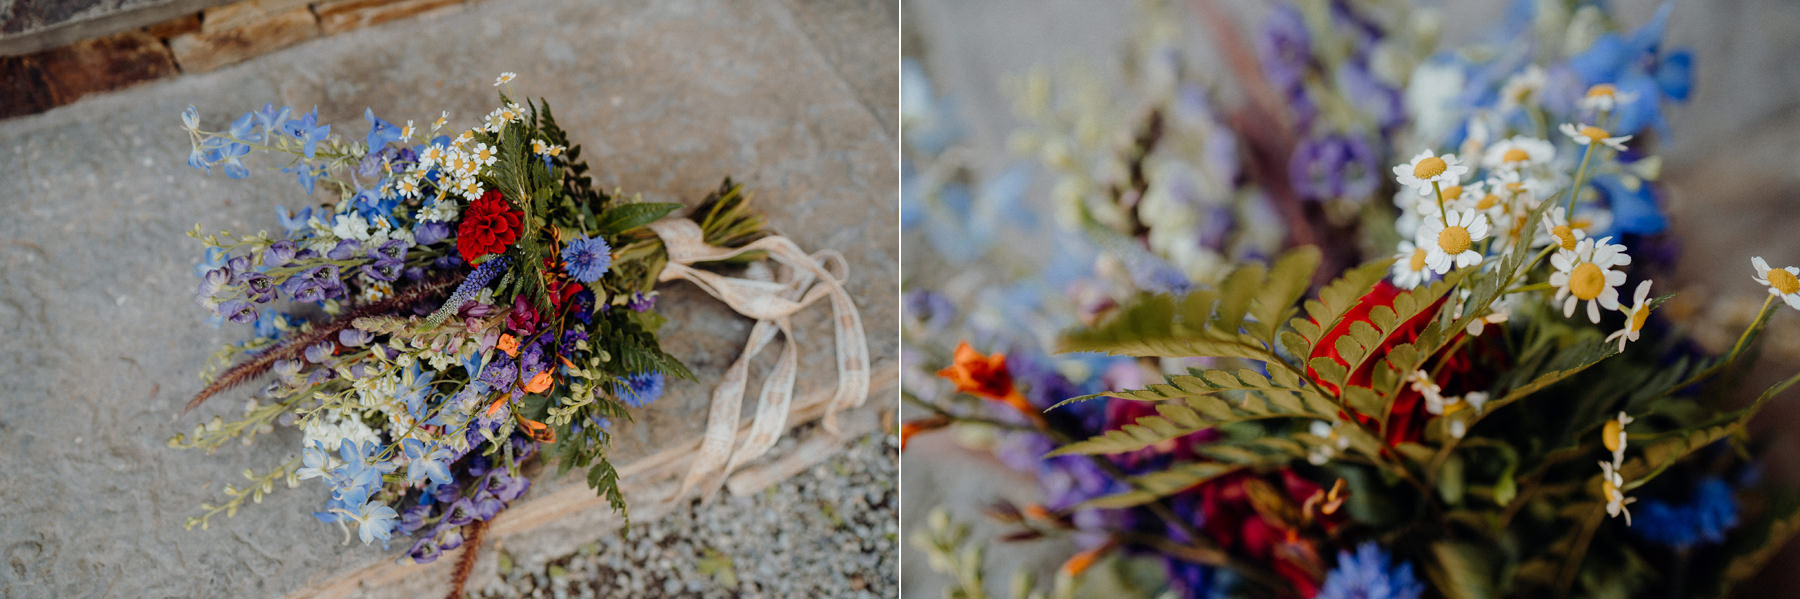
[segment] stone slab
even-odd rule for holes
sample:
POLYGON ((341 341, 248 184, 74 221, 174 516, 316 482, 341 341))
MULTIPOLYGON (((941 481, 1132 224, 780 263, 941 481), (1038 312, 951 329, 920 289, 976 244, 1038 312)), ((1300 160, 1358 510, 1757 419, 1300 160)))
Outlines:
POLYGON ((43 111, 51 107, 72 102, 91 93, 112 91, 175 74, 177 70, 168 49, 155 37, 140 31, 129 31, 28 55, 0 57, 0 119, 43 111))
POLYGON ((200 31, 178 35, 168 41, 168 46, 183 71, 190 73, 206 72, 319 36, 320 30, 318 20, 307 5, 290 6, 293 2, 268 2, 272 6, 262 6, 254 2, 233 4, 211 9, 203 13, 200 31))
MULTIPOLYGON (((582 144, 600 183, 642 193, 646 199, 695 202, 728 174, 746 182, 772 223, 806 249, 840 249, 852 267, 849 289, 861 307, 876 371, 896 362, 896 141, 853 88, 807 38, 792 12, 773 0, 752 2, 535 0, 485 3, 322 39, 206 73, 169 79, 0 124, 0 312, 0 549, 0 597, 264 597, 290 594, 326 578, 391 559, 395 554, 353 543, 309 517, 322 500, 318 488, 285 489, 206 532, 181 530, 181 521, 249 466, 267 467, 289 455, 298 436, 286 430, 253 447, 228 447, 211 456, 165 448, 168 435, 242 404, 220 396, 184 419, 179 408, 199 385, 194 375, 214 346, 242 338, 242 331, 205 328, 191 298, 196 245, 182 235, 198 220, 211 230, 251 231, 271 226, 274 207, 306 203, 292 179, 266 171, 242 181, 206 176, 183 165, 188 149, 177 114, 190 103, 203 107, 205 125, 216 128, 268 101, 319 108, 322 119, 357 132, 365 105, 392 119, 431 119, 443 108, 464 124, 489 110, 497 72, 518 71, 517 91, 550 98, 563 126, 582 144)), ((661 301, 671 319, 666 344, 705 380, 716 379, 737 352, 751 324, 688 285, 673 285, 661 301)), ((620 432, 615 459, 627 464, 699 435, 709 387, 684 381, 620 432)), ((802 396, 828 386, 832 337, 824 313, 796 319, 803 355, 802 396)), ((526 499, 553 495, 581 480, 540 480, 526 499)), ((870 397, 870 407, 893 404, 887 393, 870 397)), ((894 70, 888 61, 853 68, 894 70)))

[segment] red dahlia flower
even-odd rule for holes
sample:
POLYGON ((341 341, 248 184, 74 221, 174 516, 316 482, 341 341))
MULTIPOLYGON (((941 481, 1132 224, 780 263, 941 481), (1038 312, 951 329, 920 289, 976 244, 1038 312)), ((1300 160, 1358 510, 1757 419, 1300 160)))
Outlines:
POLYGON ((517 240, 521 233, 522 212, 512 207, 498 191, 488 191, 464 210, 463 218, 458 227, 457 248, 463 260, 471 263, 480 256, 492 253, 502 253, 517 240))

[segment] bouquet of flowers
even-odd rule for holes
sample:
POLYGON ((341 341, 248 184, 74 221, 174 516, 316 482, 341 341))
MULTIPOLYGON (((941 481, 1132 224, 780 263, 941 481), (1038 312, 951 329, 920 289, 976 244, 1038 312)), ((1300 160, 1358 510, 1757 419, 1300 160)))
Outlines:
MULTIPOLYGON (((1620 33, 1597 5, 1518 2, 1496 42, 1433 55, 1433 21, 1399 3, 1317 0, 1276 6, 1257 47, 1261 71, 1235 70, 1253 105, 1233 111, 1217 109, 1180 65, 1166 14, 1127 70, 1141 96, 1122 100, 1113 87, 1086 86, 1086 99, 1059 102, 1043 75, 1019 85, 1024 115, 1041 126, 1014 139, 1052 169, 1065 230, 1088 255, 1040 260, 1006 286, 951 280, 942 291, 913 289, 907 299, 905 400, 926 413, 903 426, 903 440, 952 426, 1041 483, 1043 503, 989 505, 1008 542, 1064 536, 1079 548, 1044 587, 1025 574, 1014 579, 1014 596, 1277 596, 1281 597, 1720 596, 1758 571, 1800 523, 1800 495, 1762 483, 1746 423, 1800 376, 1746 394, 1737 380, 1769 318, 1784 304, 1800 309, 1800 270, 1750 258, 1745 276, 1768 289, 1767 300, 1727 353, 1707 353, 1662 315, 1652 281, 1675 258, 1654 182, 1661 163, 1646 151, 1651 137, 1667 135, 1660 106, 1687 97, 1692 57, 1660 45, 1667 4, 1642 29, 1620 33), (1136 110, 1140 126, 1118 132, 1118 112, 1136 110), (1272 249, 1266 221, 1280 221, 1272 249)), ((937 512, 913 538, 959 597, 986 597, 982 551, 964 526, 937 512)), ((907 159, 930 165, 954 155, 914 146, 907 159)))
MULTIPOLYGON (((235 438, 247 444, 279 425, 301 429, 301 445, 293 458, 266 471, 245 470, 246 483, 224 489, 229 499, 186 521, 205 529, 215 514, 233 515, 246 500, 257 502, 277 484, 319 479, 326 497, 317 518, 384 547, 395 533, 417 536, 406 557, 424 564, 461 545, 477 547, 483 526, 531 487, 521 465, 534 454, 555 458, 559 472, 585 468, 587 483, 623 513, 618 475, 607 459, 610 426, 663 395, 667 379, 694 377, 658 344, 657 283, 671 267, 668 216, 683 205, 645 202, 594 187, 579 146, 571 144, 544 101, 514 101, 508 72, 499 78, 500 106, 466 131, 450 127, 447 112, 423 128, 410 120, 399 126, 365 111, 369 132, 359 138, 336 134, 312 112, 271 106, 242 115, 221 132, 202 129, 194 107, 181 115, 194 144, 189 165, 241 179, 252 151, 268 155, 310 194, 319 186, 338 192, 337 201, 293 212, 278 210, 282 231, 243 235, 190 233, 206 247, 196 296, 215 326, 227 321, 253 328, 251 339, 220 348, 202 374, 209 384, 188 403, 189 410, 223 391, 271 375, 233 419, 218 417, 170 440, 174 447, 213 450, 235 438)), ((728 180, 689 213, 711 253, 702 265, 755 262, 767 252, 748 245, 765 236, 763 219, 749 209, 742 187, 728 180)), ((466 552, 455 582, 459 590, 474 553, 466 552)))

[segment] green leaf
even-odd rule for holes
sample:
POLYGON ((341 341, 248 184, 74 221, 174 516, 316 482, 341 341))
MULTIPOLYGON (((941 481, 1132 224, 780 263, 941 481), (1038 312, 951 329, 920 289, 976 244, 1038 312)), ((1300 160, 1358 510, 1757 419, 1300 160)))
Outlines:
POLYGON ((1487 411, 1498 409, 1581 372, 1618 353, 1618 344, 1597 339, 1578 347, 1561 350, 1543 372, 1529 382, 1509 390, 1505 395, 1486 406, 1487 411))
POLYGON ((1306 293, 1321 260, 1321 252, 1314 246, 1303 246, 1286 252, 1276 260, 1255 298, 1255 304, 1250 311, 1251 322, 1245 326, 1253 335, 1265 340, 1274 340, 1278 328, 1298 311, 1296 304, 1306 293))
POLYGON ((1238 470, 1239 466, 1214 462, 1184 462, 1165 470, 1132 478, 1128 481, 1133 490, 1095 498, 1081 504, 1081 508, 1125 508, 1146 504, 1166 496, 1175 494, 1223 475, 1238 470))
POLYGON ((1494 565, 1500 562, 1499 556, 1492 555, 1487 548, 1472 542, 1440 541, 1432 546, 1433 561, 1428 562, 1424 569, 1433 586, 1448 599, 1485 599, 1499 596, 1494 584, 1494 565))
MULTIPOLYGON (((1645 447, 1638 458, 1631 459, 1621 469, 1620 475, 1626 480, 1625 490, 1634 489, 1646 483, 1677 462, 1703 447, 1741 430, 1760 410, 1770 400, 1800 380, 1800 374, 1796 374, 1768 388, 1747 408, 1726 414, 1695 427, 1669 433, 1645 447)), ((1593 477, 1593 488, 1598 489, 1599 474, 1593 477)))
POLYGON ((609 237, 650 224, 681 208, 683 204, 673 203, 636 202, 617 205, 603 212, 599 218, 598 231, 600 235, 609 237))
POLYGON ((1378 282, 1385 277, 1394 259, 1388 258, 1367 263, 1349 271, 1320 290, 1318 299, 1305 302, 1306 318, 1295 318, 1291 320, 1292 326, 1306 342, 1305 352, 1295 351, 1298 356, 1310 355, 1312 348, 1325 332, 1335 327, 1339 320, 1378 282))
POLYGON ((1088 439, 1067 444, 1049 453, 1047 457, 1080 454, 1090 455, 1119 453, 1139 450, 1161 442, 1203 430, 1244 421, 1280 418, 1312 418, 1304 413, 1282 413, 1270 411, 1256 402, 1244 402, 1235 407, 1214 396, 1201 395, 1189 398, 1182 403, 1168 402, 1156 404, 1158 415, 1141 417, 1132 423, 1088 439))

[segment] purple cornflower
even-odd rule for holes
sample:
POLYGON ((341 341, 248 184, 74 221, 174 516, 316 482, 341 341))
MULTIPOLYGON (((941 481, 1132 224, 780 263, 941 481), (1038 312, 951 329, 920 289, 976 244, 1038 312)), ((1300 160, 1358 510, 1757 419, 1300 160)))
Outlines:
POLYGON ((583 283, 590 283, 601 278, 609 269, 612 261, 610 245, 602 237, 578 237, 568 242, 561 254, 565 264, 565 270, 574 278, 583 283))

